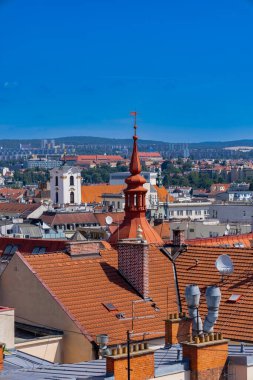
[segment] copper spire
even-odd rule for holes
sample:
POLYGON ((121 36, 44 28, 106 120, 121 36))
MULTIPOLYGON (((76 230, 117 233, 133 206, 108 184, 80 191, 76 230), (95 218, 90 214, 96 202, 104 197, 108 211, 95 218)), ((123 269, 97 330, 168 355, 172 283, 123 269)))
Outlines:
POLYGON ((137 128, 136 121, 136 113, 135 111, 134 133, 133 139, 134 141, 133 150, 131 158, 130 167, 130 171, 132 175, 140 174, 141 172, 141 165, 138 152, 138 148, 137 143, 138 137, 136 133, 137 128))

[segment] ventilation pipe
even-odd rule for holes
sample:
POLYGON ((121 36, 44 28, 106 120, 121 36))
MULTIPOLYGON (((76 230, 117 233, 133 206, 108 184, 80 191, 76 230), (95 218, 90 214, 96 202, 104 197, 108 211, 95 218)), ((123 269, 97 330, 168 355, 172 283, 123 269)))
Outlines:
POLYGON ((188 308, 189 315, 192 320, 192 328, 193 336, 195 336, 203 333, 203 326, 202 321, 199 315, 199 308, 200 294, 200 290, 198 286, 194 284, 193 284, 186 286, 185 293, 186 300, 188 308))
POLYGON ((205 319, 204 324, 204 331, 205 333, 209 333, 213 331, 213 328, 216 321, 218 317, 218 313, 221 297, 221 292, 219 287, 215 286, 208 286, 206 290, 206 300, 208 309, 208 313, 205 319))

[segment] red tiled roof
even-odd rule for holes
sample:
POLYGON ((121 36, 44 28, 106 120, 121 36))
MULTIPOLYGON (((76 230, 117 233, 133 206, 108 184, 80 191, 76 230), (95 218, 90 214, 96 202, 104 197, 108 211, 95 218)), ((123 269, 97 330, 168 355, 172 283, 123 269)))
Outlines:
POLYGON ((56 225, 66 224, 77 223, 90 223, 94 224, 97 223, 97 220, 94 214, 95 213, 87 212, 80 213, 76 212, 72 212, 74 213, 66 213, 46 214, 46 213, 42 215, 40 219, 47 224, 51 226, 56 225))
POLYGON ((159 152, 139 152, 139 156, 140 158, 144 157, 142 158, 147 157, 147 158, 150 157, 154 157, 161 158, 161 156, 159 152))
POLYGON ((2 213, 9 214, 7 213, 14 214, 20 214, 20 216, 29 214, 30 213, 31 213, 41 206, 40 204, 32 204, 14 203, 0 203, 0 214, 2 213))
POLYGON ((86 185, 81 187, 82 203, 101 203, 103 199, 102 198, 102 194, 117 194, 121 193, 126 186, 127 185, 117 185, 101 184, 98 184, 94 185, 86 185))
POLYGON ((157 191, 157 195, 160 202, 174 202, 175 199, 174 198, 172 195, 170 195, 164 186, 160 187, 156 185, 153 185, 156 191, 157 191))
MULTIPOLYGON (((90 340, 95 340, 96 335, 103 333, 109 334, 110 345, 126 342, 126 331, 131 328, 131 320, 118 320, 115 315, 120 312, 125 313, 126 318, 132 318, 132 301, 142 299, 117 271, 117 251, 111 250, 101 250, 101 258, 81 258, 74 260, 68 255, 63 253, 46 255, 39 255, 20 257, 44 286, 50 291, 53 296, 76 322, 83 332, 87 334, 90 340), (109 312, 102 304, 107 302, 114 305, 118 310, 109 312)), ((161 311, 155 311, 150 302, 137 304, 135 308, 135 316, 154 316, 146 319, 135 320, 134 329, 135 333, 156 332, 156 334, 147 335, 149 339, 164 335, 164 320, 169 312, 177 312, 177 303, 171 262, 158 250, 154 247, 150 247, 149 261, 150 271, 149 277, 150 283, 150 295, 161 311)))
POLYGON ((163 240, 167 240, 170 239, 170 225, 169 221, 163 221, 163 222, 158 224, 158 225, 153 226, 153 228, 163 240))
POLYGON ((97 220, 97 222, 101 225, 99 226, 104 226, 106 225, 106 221, 105 220, 107 216, 108 216, 112 217, 113 221, 112 224, 117 224, 115 225, 121 224, 124 218, 125 214, 124 212, 108 212, 104 213, 95 213, 94 215, 97 220))
POLYGON ((204 238, 188 239, 185 243, 189 245, 206 246, 227 246, 232 247, 236 244, 242 243, 245 248, 250 248, 251 246, 251 240, 253 240, 253 233, 249 233, 247 234, 233 235, 229 235, 211 238, 204 238))
POLYGON ((124 160, 122 156, 118 155, 78 155, 77 157, 76 155, 76 160, 80 162, 89 160, 94 161, 120 161, 124 160))
POLYGON ((13 199, 16 200, 22 197, 26 192, 26 190, 24 189, 20 189, 4 188, 0 188, 0 195, 5 197, 9 199, 13 199))
POLYGON ((183 306, 183 311, 187 311, 184 294, 186 285, 191 284, 197 284, 200 288, 202 296, 200 304, 200 314, 203 320, 207 313, 205 297, 205 290, 208 285, 218 285, 221 289, 222 294, 218 320, 215 326, 215 331, 221 331, 225 337, 236 340, 247 341, 253 341, 253 321, 252 317, 253 311, 253 285, 252 281, 253 275, 253 249, 220 248, 189 246, 186 252, 182 253, 176 260, 176 264, 180 293, 183 306), (220 254, 229 254, 234 264, 234 272, 231 276, 226 276, 224 282, 221 282, 221 276, 215 267, 215 262, 220 254), (235 304, 228 302, 229 297, 233 294, 241 295, 239 301, 235 304))

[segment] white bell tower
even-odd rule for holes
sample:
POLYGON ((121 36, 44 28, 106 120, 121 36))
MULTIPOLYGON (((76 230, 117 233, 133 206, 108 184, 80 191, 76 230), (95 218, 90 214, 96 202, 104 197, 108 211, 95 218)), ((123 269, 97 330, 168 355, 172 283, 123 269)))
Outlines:
POLYGON ((77 167, 72 167, 68 166, 64 163, 61 167, 57 168, 53 168, 50 172, 50 194, 51 200, 54 204, 58 204, 62 206, 65 205, 81 205, 81 170, 77 167))

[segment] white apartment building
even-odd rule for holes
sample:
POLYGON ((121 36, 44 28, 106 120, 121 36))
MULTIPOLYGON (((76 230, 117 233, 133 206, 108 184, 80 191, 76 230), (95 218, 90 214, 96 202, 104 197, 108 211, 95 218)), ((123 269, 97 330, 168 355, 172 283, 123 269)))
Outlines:
MULTIPOLYGON (((191 202, 178 202, 170 203, 166 205, 167 209, 167 212, 166 219, 184 219, 188 218, 190 220, 203 220, 208 218, 209 216, 209 209, 212 203, 209 201, 195 201, 191 202)), ((159 214, 158 217, 159 219, 159 214)))

